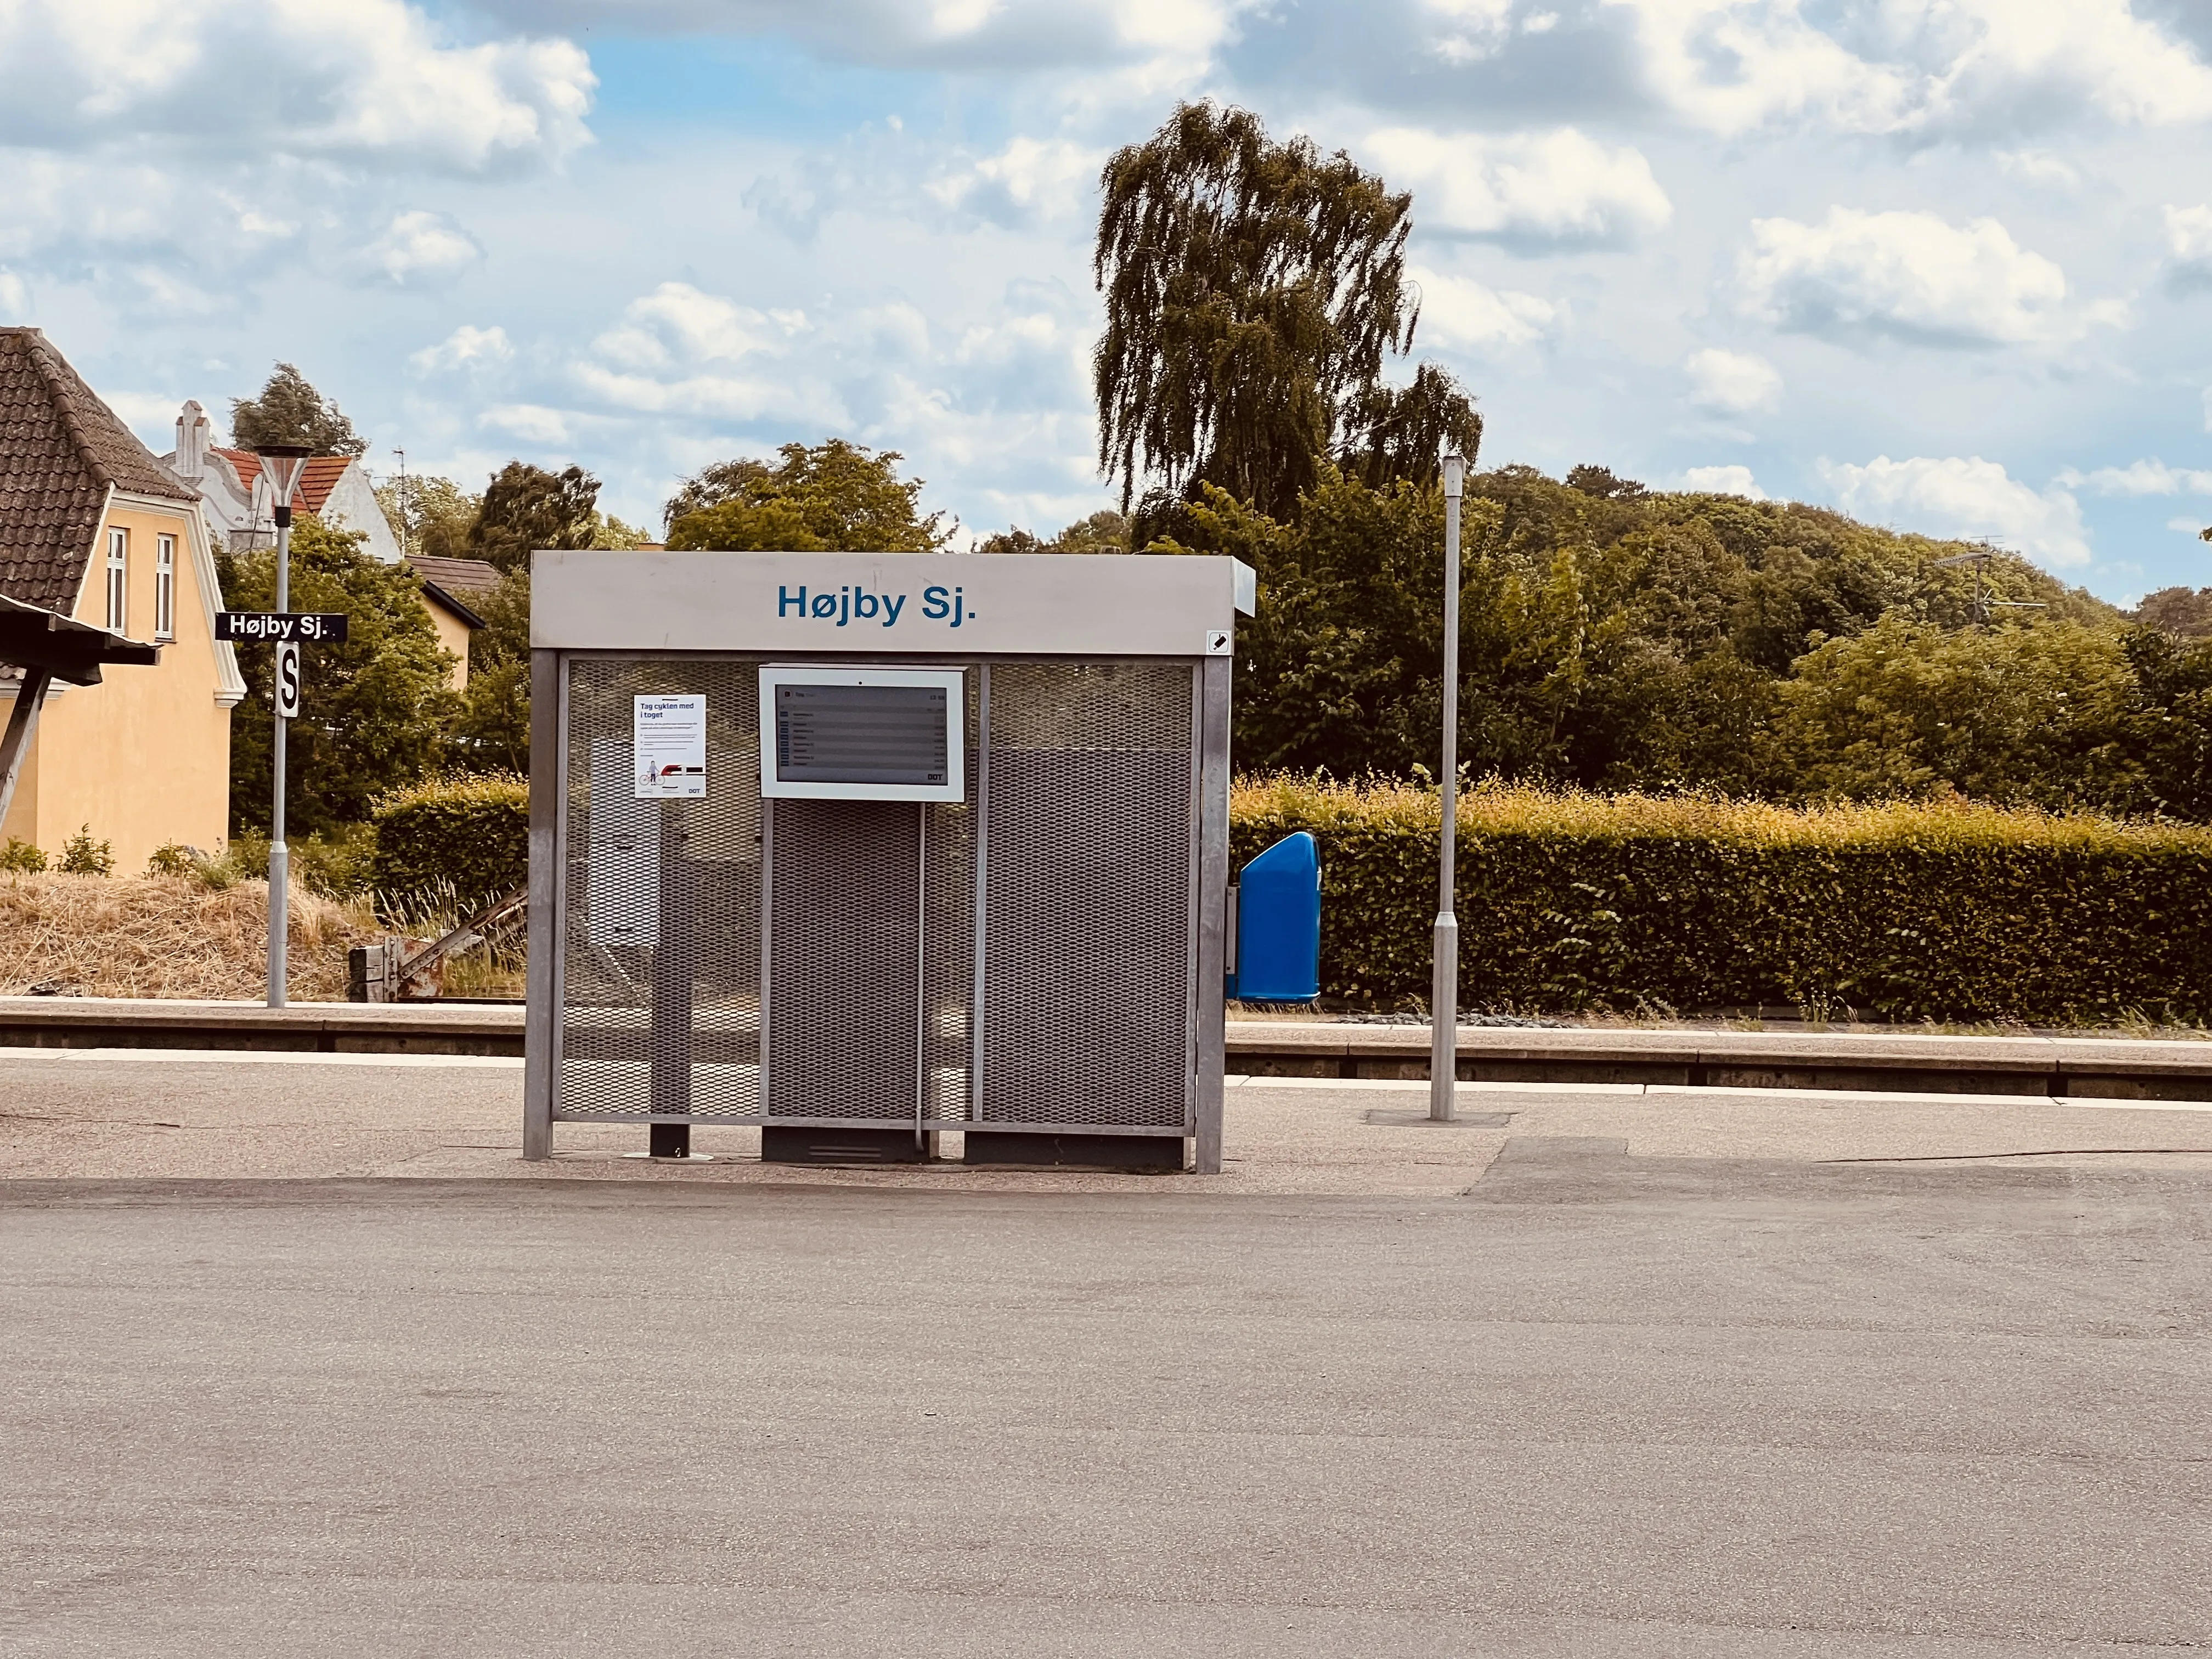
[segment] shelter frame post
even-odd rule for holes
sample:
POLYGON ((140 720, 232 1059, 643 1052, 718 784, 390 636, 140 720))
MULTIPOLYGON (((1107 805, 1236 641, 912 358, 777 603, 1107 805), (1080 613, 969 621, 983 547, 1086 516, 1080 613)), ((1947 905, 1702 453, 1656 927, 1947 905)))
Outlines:
POLYGON ((1200 852, 1194 1089, 1194 1170, 1205 1176, 1221 1173, 1225 1049, 1224 992, 1229 865, 1230 712, 1233 658, 1209 656, 1201 659, 1200 852))
POLYGON ((45 698, 53 678, 50 669, 27 665, 21 669, 22 678, 4 732, 0 734, 0 822, 4 822, 26 758, 35 737, 45 698))
POLYGON ((538 1162, 551 1157, 554 1099, 557 1084, 560 1011, 556 975, 561 933, 558 876, 564 849, 561 846, 562 661, 559 652, 534 648, 531 654, 529 860, 523 1158, 538 1162))

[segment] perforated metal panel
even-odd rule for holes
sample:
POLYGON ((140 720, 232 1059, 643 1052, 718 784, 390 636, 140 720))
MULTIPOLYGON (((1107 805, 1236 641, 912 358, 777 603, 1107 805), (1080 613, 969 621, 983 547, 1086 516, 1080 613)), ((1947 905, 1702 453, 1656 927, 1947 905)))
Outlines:
POLYGON ((769 803, 767 1104, 771 1117, 918 1121, 920 1094, 921 888, 921 807, 905 803, 781 799, 769 803))
POLYGON ((575 659, 567 664, 563 896, 560 965, 562 1026, 556 1115, 568 1119, 635 1119, 655 1115, 715 1121, 758 1114, 760 827, 757 665, 748 662, 700 659, 660 662, 575 659), (708 793, 702 800, 636 800, 631 778, 634 696, 703 693, 708 704, 708 793))
POLYGON ((1194 672, 1187 664, 1145 662, 998 664, 990 671, 985 896, 975 1120, 984 1122, 1169 1127, 1190 1125, 1197 809, 1194 672))

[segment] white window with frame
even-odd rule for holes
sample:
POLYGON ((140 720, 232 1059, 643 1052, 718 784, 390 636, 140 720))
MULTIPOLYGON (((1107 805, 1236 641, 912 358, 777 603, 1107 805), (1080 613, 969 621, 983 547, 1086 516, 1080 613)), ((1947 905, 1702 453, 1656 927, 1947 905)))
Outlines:
POLYGON ((106 565, 106 626, 115 632, 127 632, 127 577, 128 531, 122 528, 112 528, 108 532, 108 546, 106 565))
POLYGON ((155 594, 155 637, 156 641, 167 641, 174 640, 174 615, 176 537, 164 534, 157 537, 157 547, 155 594))

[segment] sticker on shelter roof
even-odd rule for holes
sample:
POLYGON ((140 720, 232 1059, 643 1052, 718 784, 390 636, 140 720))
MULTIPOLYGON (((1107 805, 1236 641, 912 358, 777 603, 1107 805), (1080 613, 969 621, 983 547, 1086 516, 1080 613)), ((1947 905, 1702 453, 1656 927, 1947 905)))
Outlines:
POLYGON ((707 796, 705 701, 704 695, 637 696, 634 697, 634 777, 636 799, 702 799, 707 796))

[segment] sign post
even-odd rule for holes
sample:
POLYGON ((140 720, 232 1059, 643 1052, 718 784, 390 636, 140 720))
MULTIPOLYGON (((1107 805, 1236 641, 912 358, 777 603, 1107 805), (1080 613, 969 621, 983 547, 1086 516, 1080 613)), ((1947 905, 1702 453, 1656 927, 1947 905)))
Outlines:
POLYGON ((1455 913, 1455 816, 1456 812, 1461 505, 1464 459, 1455 452, 1443 460, 1446 515, 1444 562, 1443 692, 1439 904, 1433 931, 1432 1035, 1430 1118, 1437 1122, 1453 1121, 1455 1110, 1458 942, 1455 913))
MULTIPOLYGON (((281 638, 272 689, 274 726, 272 738, 272 811, 269 877, 267 1006, 279 1009, 286 1005, 289 906, 289 852, 286 842, 285 796, 287 722, 298 713, 300 687, 296 637, 288 634, 281 638), (285 690, 288 651, 289 691, 285 690)), ((289 549, 293 492, 309 452, 306 446, 266 444, 256 447, 272 497, 272 516, 276 532, 276 616, 282 618, 289 611, 289 549)))

